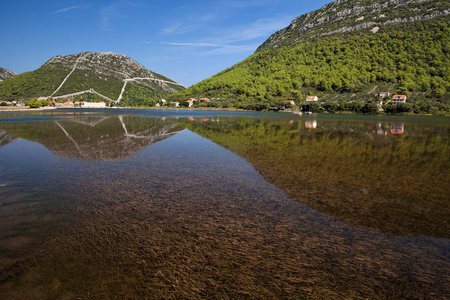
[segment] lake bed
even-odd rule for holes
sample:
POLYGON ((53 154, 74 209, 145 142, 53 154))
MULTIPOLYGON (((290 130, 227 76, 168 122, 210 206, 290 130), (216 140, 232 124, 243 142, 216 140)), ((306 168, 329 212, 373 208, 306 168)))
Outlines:
POLYGON ((303 117, 276 114, 200 111, 124 111, 109 113, 102 111, 57 110, 49 113, 0 115, 0 293, 10 298, 88 298, 93 299, 116 298, 212 298, 333 298, 394 298, 445 299, 449 294, 450 271, 449 208, 449 121, 444 118, 406 118, 314 115, 303 117))

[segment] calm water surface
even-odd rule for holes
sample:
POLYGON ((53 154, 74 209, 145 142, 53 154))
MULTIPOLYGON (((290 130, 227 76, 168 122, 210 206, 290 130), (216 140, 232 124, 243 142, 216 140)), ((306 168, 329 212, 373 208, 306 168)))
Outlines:
POLYGON ((154 299, 243 298, 267 299, 276 298, 446 299, 450 297, 449 182, 449 145, 450 121, 438 118, 399 118, 321 115, 302 117, 280 114, 244 114, 225 112, 105 110, 101 111, 59 110, 53 113, 0 115, 0 293, 6 299, 67 299, 150 298, 154 299))

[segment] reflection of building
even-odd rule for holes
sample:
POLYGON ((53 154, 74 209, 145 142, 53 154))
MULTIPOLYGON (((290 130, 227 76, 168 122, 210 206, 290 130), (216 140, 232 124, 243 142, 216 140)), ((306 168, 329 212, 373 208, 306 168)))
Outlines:
POLYGON ((391 134, 403 134, 404 132, 404 124, 402 123, 400 124, 391 124, 391 131, 390 129, 391 134))
POLYGON ((305 127, 308 128, 313 129, 317 127, 317 122, 316 120, 313 120, 309 121, 305 121, 305 127))
POLYGON ((382 128, 382 124, 380 122, 379 124, 378 122, 376 131, 377 135, 387 135, 387 132, 382 128))

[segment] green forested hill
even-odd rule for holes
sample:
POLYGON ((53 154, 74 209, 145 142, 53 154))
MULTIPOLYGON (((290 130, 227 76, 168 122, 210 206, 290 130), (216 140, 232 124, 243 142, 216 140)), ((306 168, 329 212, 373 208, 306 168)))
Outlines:
MULTIPOLYGON (((400 18, 385 20, 391 8, 376 12, 377 16, 383 16, 385 27, 372 22, 361 29, 354 24, 356 17, 363 22, 364 9, 353 6, 354 17, 351 13, 350 4, 383 5, 381 1, 341 1, 335 2, 308 16, 301 16, 288 27, 270 37, 252 56, 232 67, 179 93, 180 97, 201 96, 221 98, 221 105, 258 109, 273 106, 280 100, 293 99, 300 103, 309 95, 318 95, 321 102, 334 103, 368 101, 373 100, 376 93, 383 91, 408 95, 409 109, 425 112, 435 110, 448 111, 450 107, 450 29, 449 2, 439 1, 422 1, 421 7, 433 12, 432 7, 439 8, 430 15, 412 15, 418 11, 404 4, 401 8, 405 19, 400 18), (330 8, 335 13, 338 5, 345 5, 339 15, 351 14, 351 20, 344 24, 345 18, 337 19, 330 15, 330 8), (304 19, 308 17, 312 22, 313 14, 322 22, 322 26, 305 25, 304 19), (337 29, 336 21, 340 22, 341 31, 337 29), (300 27, 299 18, 303 22, 300 27)), ((415 2, 406 0, 400 2, 415 2)))
MULTIPOLYGON (((56 97, 92 89, 113 100, 118 99, 124 86, 124 80, 129 80, 122 96, 121 103, 125 105, 140 105, 152 102, 182 89, 182 86, 170 79, 147 69, 132 59, 121 54, 85 52, 79 54, 63 56, 55 56, 35 71, 23 73, 0 83, 0 100, 11 100, 26 99, 51 96, 56 97)), ((91 93, 89 98, 94 98, 91 93)))

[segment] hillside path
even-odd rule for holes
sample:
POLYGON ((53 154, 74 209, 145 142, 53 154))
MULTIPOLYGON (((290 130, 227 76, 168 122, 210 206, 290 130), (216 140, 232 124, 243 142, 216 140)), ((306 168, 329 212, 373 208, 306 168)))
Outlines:
POLYGON ((124 79, 124 84, 122 88, 121 92, 118 98, 115 102, 115 103, 119 103, 121 100, 127 84, 129 81, 142 80, 151 80, 167 84, 181 85, 180 86, 184 87, 183 85, 175 82, 172 82, 160 79, 147 77, 137 77, 135 78, 124 79))
POLYGON ((92 93, 97 95, 102 98, 111 102, 117 103, 116 102, 116 101, 109 98, 97 92, 93 89, 89 89, 91 90, 87 90, 73 93, 60 96, 52 97, 54 99, 60 99, 67 98, 83 94, 88 93, 92 93))
POLYGON ((75 70, 80 60, 83 58, 84 54, 82 54, 77 60, 74 65, 71 71, 70 72, 64 79, 60 85, 50 96, 51 97, 63 86, 66 81, 71 75, 75 70))

